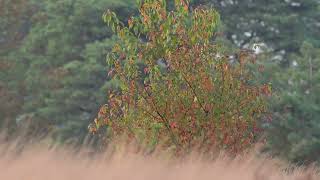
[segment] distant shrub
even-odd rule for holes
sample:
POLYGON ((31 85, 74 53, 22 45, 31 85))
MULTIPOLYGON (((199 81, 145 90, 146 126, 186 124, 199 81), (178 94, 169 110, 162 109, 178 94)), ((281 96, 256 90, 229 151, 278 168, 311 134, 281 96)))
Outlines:
POLYGON ((242 51, 237 55, 237 62, 232 62, 228 56, 224 55, 219 45, 213 41, 219 21, 219 15, 214 9, 205 9, 200 7, 190 10, 188 2, 184 0, 175 1, 175 10, 168 12, 165 0, 148 0, 140 4, 140 15, 130 18, 127 25, 120 22, 114 13, 109 11, 104 16, 104 20, 110 25, 117 35, 118 40, 108 57, 108 61, 113 68, 109 73, 120 85, 120 91, 110 93, 109 103, 102 107, 95 122, 90 126, 90 130, 95 133, 102 127, 106 127, 110 137, 116 137, 121 135, 146 143, 147 146, 152 148, 161 143, 162 146, 173 147, 179 152, 186 151, 197 146, 206 151, 210 151, 214 148, 224 149, 232 153, 240 152, 254 143, 258 131, 256 120, 266 112, 265 96, 270 94, 270 87, 266 85, 255 85, 252 70, 249 66, 254 63, 254 59, 248 52, 242 51))

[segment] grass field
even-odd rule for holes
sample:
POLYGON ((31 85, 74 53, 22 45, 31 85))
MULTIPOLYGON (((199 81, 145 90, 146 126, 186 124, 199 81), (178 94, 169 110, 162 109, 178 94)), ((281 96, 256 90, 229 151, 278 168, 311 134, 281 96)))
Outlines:
POLYGON ((263 157, 258 157, 253 153, 241 156, 234 159, 221 155, 214 160, 210 161, 195 155, 191 155, 183 160, 173 160, 163 155, 151 155, 145 156, 140 153, 131 153, 129 149, 123 148, 117 152, 113 153, 108 152, 94 157, 84 150, 80 153, 74 153, 66 148, 54 150, 39 146, 32 146, 32 148, 28 148, 18 155, 14 153, 17 145, 2 144, 0 154, 0 180, 93 180, 97 179, 102 180, 150 180, 177 180, 181 179, 186 180, 259 180, 319 180, 320 176, 315 168, 301 168, 289 166, 277 160, 263 157))

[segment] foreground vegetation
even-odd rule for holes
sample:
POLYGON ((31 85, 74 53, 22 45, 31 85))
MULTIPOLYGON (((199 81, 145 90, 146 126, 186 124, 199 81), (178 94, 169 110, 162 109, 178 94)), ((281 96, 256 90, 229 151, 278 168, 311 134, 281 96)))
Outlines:
POLYGON ((316 180, 320 178, 319 172, 314 168, 303 169, 303 168, 290 167, 277 160, 263 157, 258 157, 253 153, 237 157, 235 160, 221 154, 213 160, 209 160, 195 154, 187 157, 183 160, 177 160, 171 159, 165 153, 159 154, 155 153, 147 157, 140 152, 131 153, 130 148, 122 148, 122 151, 110 152, 106 151, 106 153, 100 156, 90 157, 89 153, 86 149, 82 149, 79 153, 75 154, 73 150, 61 149, 47 149, 46 146, 32 146, 18 156, 12 152, 16 148, 13 144, 9 147, 7 143, 6 146, 0 145, 0 168, 3 170, 0 175, 1 179, 19 180, 27 178, 31 178, 34 180, 67 180, 74 179, 78 180, 99 179, 112 179, 125 180, 129 179, 136 180, 140 179, 171 180, 215 179, 224 180, 316 180))

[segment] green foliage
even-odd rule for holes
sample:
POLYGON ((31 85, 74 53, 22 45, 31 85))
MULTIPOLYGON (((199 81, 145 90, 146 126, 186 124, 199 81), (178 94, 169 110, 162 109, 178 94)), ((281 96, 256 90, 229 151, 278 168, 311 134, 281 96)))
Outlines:
POLYGON ((257 133, 256 121, 266 110, 264 96, 271 94, 267 85, 259 86, 252 83, 253 78, 252 73, 248 67, 255 60, 246 52, 240 52, 238 62, 231 62, 220 49, 220 45, 211 40, 216 32, 219 21, 219 14, 213 9, 196 8, 190 12, 188 1, 175 1, 175 11, 167 11, 165 1, 150 0, 140 4, 140 15, 129 19, 127 27, 117 19, 115 13, 108 11, 104 17, 105 20, 117 34, 119 40, 114 46, 112 52, 107 58, 113 68, 110 73, 115 81, 119 82, 122 91, 110 94, 109 103, 102 107, 97 118, 91 128, 93 132, 102 127, 107 126, 110 134, 116 136, 125 134, 130 138, 145 142, 152 148, 159 143, 167 147, 173 146, 178 152, 187 151, 198 145, 204 150, 210 151, 215 148, 225 149, 233 153, 237 153, 250 146, 255 140, 257 133))
POLYGON ((12 133, 15 127, 15 121, 13 121, 14 117, 19 113, 22 107, 24 89, 21 83, 22 71, 24 67, 23 65, 18 63, 14 57, 9 56, 10 52, 16 50, 25 36, 28 30, 29 18, 33 12, 33 6, 26 0, 0 0, 0 127, 5 130, 10 134, 12 133))
POLYGON ((224 32, 226 37, 239 47, 246 48, 255 43, 265 43, 273 54, 273 56, 278 55, 283 56, 286 61, 288 61, 287 54, 298 52, 303 41, 308 41, 319 47, 320 43, 319 38, 314 38, 320 35, 319 27, 320 5, 318 0, 271 0, 267 1, 263 0, 243 0, 239 1, 229 0, 196 0, 192 3, 197 4, 212 5, 218 10, 222 17, 222 21, 225 26, 224 32))
POLYGON ((126 18, 134 7, 130 2, 125 0, 114 2, 110 0, 62 0, 54 1, 49 0, 45 1, 27 1, 35 7, 36 11, 30 18, 31 27, 28 33, 21 43, 20 47, 7 54, 4 58, 10 59, 11 70, 6 73, 1 71, 1 80, 5 86, 12 86, 12 89, 23 89, 16 93, 8 90, 13 97, 19 99, 18 108, 11 106, 5 109, 1 109, 1 113, 9 113, 8 108, 13 110, 9 121, 13 123, 17 120, 17 126, 22 127, 31 126, 29 134, 32 135, 40 132, 45 134, 52 133, 54 139, 64 142, 81 142, 87 134, 87 126, 89 122, 95 115, 100 105, 104 102, 106 89, 113 88, 113 84, 107 83, 107 72, 108 68, 105 68, 105 57, 107 53, 111 48, 114 41, 110 30, 104 24, 101 17, 106 8, 110 8, 123 14, 126 18))
POLYGON ((5 53, 13 48, 15 48, 24 37, 28 28, 28 18, 32 15, 33 11, 33 7, 29 2, 29 0, 0 0, 0 55, 4 53, 5 53))
POLYGON ((274 120, 272 122, 268 130, 269 134, 269 147, 271 151, 294 162, 303 163, 308 163, 316 161, 319 161, 318 155, 320 148, 319 144, 320 140, 320 124, 319 120, 320 114, 320 88, 319 84, 320 78, 320 48, 314 48, 310 43, 304 43, 300 51, 302 53, 291 56, 296 61, 291 65, 292 67, 283 72, 279 72, 276 74, 278 82, 278 98, 273 101, 274 120))

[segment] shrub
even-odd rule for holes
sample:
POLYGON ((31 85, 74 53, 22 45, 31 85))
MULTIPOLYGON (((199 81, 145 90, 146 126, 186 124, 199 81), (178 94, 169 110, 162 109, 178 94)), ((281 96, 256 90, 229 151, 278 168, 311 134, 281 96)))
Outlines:
POLYGON ((237 61, 232 61, 228 56, 224 55, 219 44, 214 41, 219 21, 219 14, 214 10, 201 7, 190 10, 186 0, 175 1, 175 11, 167 11, 166 2, 162 0, 147 0, 140 4, 139 15, 129 19, 127 25, 119 21, 114 13, 109 11, 104 15, 104 19, 118 36, 118 42, 108 56, 108 62, 114 68, 109 73, 120 85, 120 91, 110 92, 109 103, 102 107, 94 124, 90 125, 90 130, 95 133, 102 127, 107 127, 108 134, 112 137, 122 135, 138 141, 142 141, 152 148, 159 143, 166 147, 174 147, 178 152, 187 151, 197 146, 206 151, 210 151, 214 148, 224 149, 232 153, 240 152, 251 145, 255 141, 258 130, 256 120, 266 112, 265 95, 270 95, 270 88, 266 85, 256 85, 251 67, 255 60, 247 51, 240 51, 237 55, 237 61))

